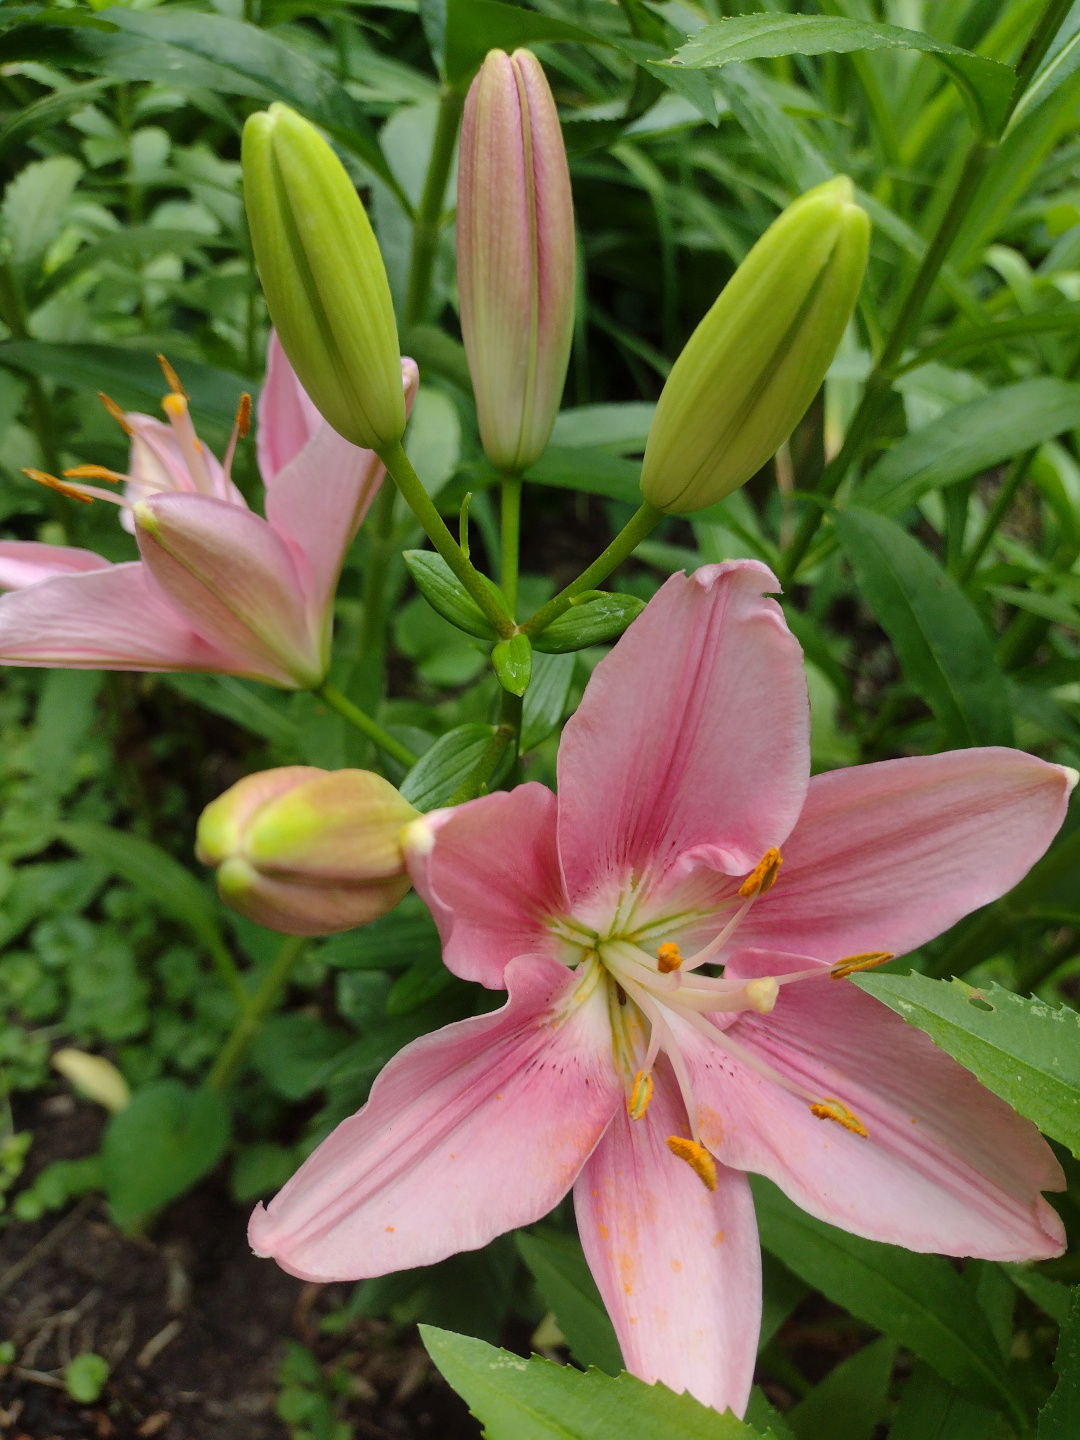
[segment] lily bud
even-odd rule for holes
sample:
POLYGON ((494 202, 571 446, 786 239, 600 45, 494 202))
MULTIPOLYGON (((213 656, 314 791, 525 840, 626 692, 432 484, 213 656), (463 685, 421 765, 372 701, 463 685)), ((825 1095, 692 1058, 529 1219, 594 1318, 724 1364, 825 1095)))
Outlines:
POLYGON ((354 928, 372 921, 393 908, 410 889, 400 845, 401 830, 419 813, 381 776, 362 770, 325 771, 307 766, 291 766, 251 775, 238 782, 204 810, 198 823, 196 853, 202 863, 216 866, 219 895, 229 906, 262 926, 287 934, 316 935, 354 928))
POLYGON ((396 324, 384 265, 365 210, 343 166, 315 128, 286 106, 276 102, 266 111, 253 114, 245 124, 242 147, 245 201, 254 251, 269 311, 285 351, 304 389, 337 432, 358 446, 375 450, 400 439, 406 424, 396 324))
POLYGON ((745 483, 774 454, 805 413, 822 382, 856 303, 868 254, 870 223, 865 212, 854 203, 851 181, 841 176, 812 190, 788 207, 753 247, 684 347, 663 389, 649 433, 641 478, 644 500, 667 512, 689 513, 719 501, 745 483))
POLYGON ((533 463, 545 449, 561 401, 573 329, 576 252, 571 188, 564 146, 554 102, 541 66, 529 51, 520 49, 511 56, 500 50, 490 50, 467 95, 461 132, 457 211, 457 269, 461 325, 477 406, 482 443, 491 462, 505 472, 519 472, 533 463))

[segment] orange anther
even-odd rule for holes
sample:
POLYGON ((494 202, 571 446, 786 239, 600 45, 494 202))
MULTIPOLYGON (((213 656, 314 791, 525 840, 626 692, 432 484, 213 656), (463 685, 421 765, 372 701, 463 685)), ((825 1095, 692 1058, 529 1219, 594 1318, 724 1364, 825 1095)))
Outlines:
POLYGON ((239 434, 242 438, 246 438, 249 432, 252 409, 252 402, 250 394, 245 392, 241 395, 236 416, 236 423, 239 434))
POLYGON ((86 504, 92 503, 93 497, 84 494, 74 486, 66 485, 63 481, 48 473, 31 468, 23 468, 23 473, 33 480, 66 496, 86 504))
POLYGON ((742 898, 748 898, 765 893, 775 882, 777 871, 783 859, 777 847, 770 847, 754 869, 746 878, 737 891, 742 898))
POLYGON ((98 397, 110 416, 117 422, 127 435, 132 436, 134 432, 121 407, 107 395, 103 392, 98 392, 98 397))
POLYGON ((679 969, 684 961, 678 945, 672 942, 665 942, 659 946, 657 958, 658 971, 662 974, 669 974, 679 969))
POLYGON ((868 1138, 868 1130, 860 1119, 835 1097, 825 1097, 823 1101, 809 1106, 811 1113, 820 1119, 833 1121, 849 1131, 863 1138, 868 1138))
POLYGON ((92 464, 85 464, 64 470, 65 478, 100 479, 111 481, 125 481, 127 477, 103 466, 92 464))
POLYGON ((837 962, 830 970, 831 977, 835 979, 846 978, 854 973, 875 968, 895 958, 893 952, 868 952, 847 957, 837 962))
POLYGON ((717 1187, 717 1177, 715 1164, 712 1157, 704 1147, 695 1141, 677 1136, 669 1136, 666 1142, 672 1153, 690 1165, 709 1191, 715 1191, 717 1187))
POLYGON ((181 383, 175 371, 164 355, 159 353, 157 357, 167 384, 172 392, 187 399, 187 393, 181 383))
POLYGON ((631 1119, 638 1120, 644 1116, 651 1100, 653 1093, 653 1081, 651 1073, 641 1070, 636 1073, 628 1105, 628 1114, 631 1119))

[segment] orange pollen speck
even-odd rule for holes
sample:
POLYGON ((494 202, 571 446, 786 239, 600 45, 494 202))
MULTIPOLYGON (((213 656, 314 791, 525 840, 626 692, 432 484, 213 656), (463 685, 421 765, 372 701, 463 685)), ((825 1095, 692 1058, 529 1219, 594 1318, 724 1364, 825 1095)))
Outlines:
POLYGON ((715 1164, 712 1157, 704 1147, 695 1141, 677 1136, 669 1136, 666 1141, 668 1147, 674 1155, 689 1164, 710 1192, 714 1192, 717 1187, 717 1177, 715 1164))
POLYGON ((658 971, 662 974, 671 973, 679 969, 684 961, 678 945, 672 942, 665 942, 659 946, 657 958, 658 971))
POLYGON ((98 397, 108 413, 120 426, 128 436, 132 436, 134 432, 123 411, 119 405, 103 392, 98 392, 98 397))
POLYGON ((742 898, 749 898, 765 893, 775 881, 778 868, 783 861, 778 847, 770 847, 754 869, 741 884, 738 893, 742 898))
POLYGON ((65 478, 100 479, 117 482, 125 481, 127 477, 103 466, 91 464, 86 464, 64 470, 65 478))
POLYGON ((642 1118, 647 1110, 653 1094, 653 1081, 651 1073, 639 1069, 635 1076, 628 1104, 628 1115, 633 1120, 638 1120, 642 1118))
POLYGON ((188 397, 175 371, 164 355, 159 353, 157 357, 167 384, 172 392, 187 399, 188 397))
POLYGON ((251 395, 245 392, 241 395, 236 416, 236 423, 239 434, 242 438, 246 438, 249 432, 252 409, 251 395))
POLYGON ((839 979, 846 978, 856 972, 872 969, 894 958, 893 952, 868 952, 847 957, 837 962, 831 969, 830 974, 833 979, 839 979))
POLYGON ((49 473, 30 468, 24 468, 23 473, 31 479, 68 497, 86 504, 92 503, 93 497, 82 494, 79 490, 72 486, 67 485, 61 480, 49 473))
POLYGON ((810 1106, 811 1113, 820 1119, 833 1121, 849 1131, 863 1138, 868 1138, 868 1131, 863 1122, 840 1101, 833 1097, 825 1097, 823 1101, 810 1106))

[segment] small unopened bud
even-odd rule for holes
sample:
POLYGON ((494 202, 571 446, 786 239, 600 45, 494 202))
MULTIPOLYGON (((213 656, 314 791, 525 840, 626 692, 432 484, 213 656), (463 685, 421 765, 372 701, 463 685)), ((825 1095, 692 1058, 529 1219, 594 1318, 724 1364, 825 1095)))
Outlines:
POLYGON ((270 314, 284 349, 305 391, 336 431, 358 446, 376 450, 401 438, 406 421, 396 324, 384 264, 362 203, 340 161, 315 128, 288 107, 277 102, 246 121, 242 147, 245 202, 256 261, 270 314))
POLYGON ((237 783, 204 810, 198 823, 196 853, 201 862, 217 867, 218 890, 226 904, 260 925, 286 934, 315 935, 349 929, 370 922, 393 908, 409 889, 401 847, 401 831, 418 813, 383 777, 363 770, 324 771, 313 767, 292 766, 251 775, 237 783))
POLYGON ((535 462, 546 446, 561 401, 573 329, 576 251, 570 177, 556 108, 540 63, 523 48, 510 56, 500 50, 490 51, 467 96, 462 125, 457 210, 457 269, 462 332, 472 379, 483 446, 491 462, 504 472, 519 472, 535 462))
POLYGON ((773 456, 805 413, 820 386, 854 308, 866 264, 871 226, 865 212, 854 203, 851 181, 840 176, 803 195, 778 217, 742 262, 677 359, 661 395, 648 438, 641 479, 643 498, 661 510, 686 514, 719 501, 743 484, 773 456))
POLYGON ((55 1069, 69 1081, 78 1093, 113 1113, 117 1113, 127 1107, 131 1097, 128 1083, 116 1066, 103 1057, 66 1046, 54 1053, 50 1061, 55 1069))

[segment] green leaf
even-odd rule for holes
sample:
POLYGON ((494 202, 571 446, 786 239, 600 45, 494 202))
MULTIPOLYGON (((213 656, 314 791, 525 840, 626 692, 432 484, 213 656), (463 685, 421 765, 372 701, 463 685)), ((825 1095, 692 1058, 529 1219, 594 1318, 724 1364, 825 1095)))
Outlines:
POLYGON ((1039 1415, 1037 1435, 1038 1440, 1075 1440, 1078 1414, 1080 1416, 1080 1286, 1074 1292, 1068 1320, 1062 1328, 1054 1364, 1059 1378, 1053 1393, 1039 1415))
POLYGON ((656 407, 654 403, 637 401, 614 404, 591 404, 563 410, 556 416, 550 443, 558 450, 601 449, 615 455, 639 454, 643 453, 656 407))
POLYGON ((624 459, 600 449, 573 449, 551 445, 525 475, 525 479, 534 483, 599 495, 637 506, 641 503, 640 480, 640 463, 624 459))
POLYGON ((317 952, 319 960, 334 967, 350 970, 404 969, 421 957, 437 963, 441 954, 438 932, 429 911, 415 894, 410 894, 390 913, 366 926, 331 937, 317 952))
POLYGON ((516 1236, 518 1250, 533 1276, 546 1304, 553 1313, 575 1359, 584 1366, 593 1365, 611 1375, 618 1375, 623 1369, 621 1351, 613 1328, 577 1237, 542 1229, 530 1232, 519 1231, 516 1236))
POLYGON ((163 683, 189 700, 286 750, 295 749, 299 742, 299 725, 275 703, 280 693, 258 683, 231 676, 179 672, 163 676, 163 683))
POLYGON ((100 1398, 110 1372, 109 1364, 97 1353, 83 1353, 71 1360, 65 1368, 63 1377, 65 1389, 71 1398, 79 1404, 92 1405, 100 1398))
POLYGON ((1016 1287, 1036 1305, 1060 1325, 1064 1324, 1068 1316, 1073 1293, 1067 1285, 1051 1279, 1029 1265, 1007 1262, 1000 1267, 1016 1287))
POLYGON ((927 1034, 990 1089, 1080 1158, 1080 1014, 1065 1005, 1053 1008, 1039 999, 1027 999, 995 984, 980 990, 960 980, 936 980, 914 973, 853 976, 854 982, 927 1034))
POLYGON ((97 79, 72 85, 46 95, 18 111, 0 131, 0 155, 15 145, 23 143, 36 133, 59 123, 71 113, 90 103, 104 89, 115 82, 109 79, 97 79))
POLYGON ((28 270, 39 263, 63 226, 66 210, 83 169, 75 159, 60 155, 29 164, 7 185, 0 210, 5 234, 10 247, 10 259, 19 269, 28 270))
POLYGON ((896 1342, 888 1336, 882 1336, 838 1364, 784 1419, 798 1440, 845 1440, 871 1440, 887 1406, 889 1389, 897 1349, 896 1342))
POLYGON ((557 654, 579 650, 589 646, 616 640, 644 608, 645 602, 638 597, 619 593, 593 591, 577 597, 572 607, 533 638, 532 643, 536 650, 557 654))
POLYGON ((97 697, 103 678, 100 671, 52 670, 47 672, 35 718, 35 726, 28 757, 34 769, 35 790, 53 799, 62 797, 78 779, 77 762, 97 713, 97 697))
POLYGON ((999 135, 1007 119, 1016 74, 1010 67, 923 33, 891 25, 845 18, 771 13, 741 16, 722 20, 696 33, 677 53, 674 63, 690 68, 713 68, 736 62, 787 55, 811 55, 887 49, 909 49, 929 54, 945 68, 963 96, 977 130, 994 138, 999 135))
POLYGON ((627 1374, 614 1378, 592 1369, 587 1374, 537 1358, 526 1360, 478 1340, 422 1325, 421 1338, 436 1366, 485 1427, 489 1440, 658 1440, 750 1440, 759 1434, 727 1412, 720 1414, 700 1404, 687 1394, 675 1395, 660 1384, 649 1386, 627 1374))
POLYGON ((853 567, 860 590, 893 643, 909 683, 928 704, 954 746, 1012 744, 1013 735, 1008 690, 989 637, 976 611, 952 578, 946 574, 934 557, 895 521, 856 507, 840 512, 835 523, 840 542, 853 567))
POLYGON ((65 27, 86 27, 111 32, 117 29, 114 25, 88 12, 75 9, 34 6, 22 6, 4 5, 0 11, 0 32, 28 25, 41 25, 65 27))
POLYGON ((411 1014, 454 983, 454 976, 441 962, 441 956, 433 959, 429 956, 417 961, 395 980, 385 1002, 385 1015, 395 1018, 411 1014))
POLYGON ((889 1435, 889 1440, 1014 1440, 1015 1433, 1001 1415, 956 1390, 922 1362, 915 1365, 910 1379, 905 1386, 889 1435))
POLYGON ((952 1384, 977 1394, 991 1392, 1015 1411, 1016 1403, 1002 1369, 1000 1352, 988 1322, 972 1290, 946 1260, 936 1255, 919 1254, 845 1233, 801 1211, 768 1181, 751 1176, 762 1245, 809 1285, 915 1353, 952 1384))
POLYGON ((270 1090, 285 1099, 293 1101, 304 1099, 318 1088, 328 1062, 344 1049, 350 1038, 345 1032, 328 1027, 318 1017, 301 1013, 287 1013, 271 1017, 263 1026, 252 1045, 250 1055, 252 1063, 270 1090))
POLYGON ((441 737, 422 756, 406 777, 401 787, 401 794, 421 811, 431 810, 446 802, 482 756, 494 733, 492 726, 475 721, 457 727, 441 737))
POLYGON ((35 304, 60 290, 72 280, 94 265, 113 260, 123 260, 135 265, 162 254, 186 256, 212 245, 224 243, 212 235, 200 232, 145 225, 122 229, 93 244, 82 246, 69 261, 49 273, 34 289, 35 304))
POLYGON ((856 493, 860 507, 896 516, 926 493, 970 477, 1080 425, 1080 385, 1045 376, 1010 385, 952 409, 896 443, 870 471, 856 493))
POLYGON ((523 754, 536 747, 556 729, 563 717, 573 681, 575 662, 573 654, 549 655, 535 650, 532 659, 532 679, 523 701, 520 741, 520 749, 523 754))
POLYGON ((519 633, 504 641, 500 641, 493 649, 492 662, 497 677, 503 689, 516 696, 523 696, 528 688, 531 679, 533 654, 531 644, 527 635, 519 633))
MULTIPOLYGON (((484 640, 493 640, 497 637, 490 622, 454 574, 445 560, 435 552, 423 550, 405 550, 403 559, 419 591, 438 614, 463 631, 484 640)), ((496 591, 502 604, 501 592, 496 591)))
POLYGON ((184 1193, 217 1164, 229 1140, 229 1114, 221 1095, 206 1089, 192 1090, 175 1079, 154 1080, 137 1092, 127 1107, 108 1121, 102 1149, 103 1179, 115 1223, 127 1228, 184 1193))

